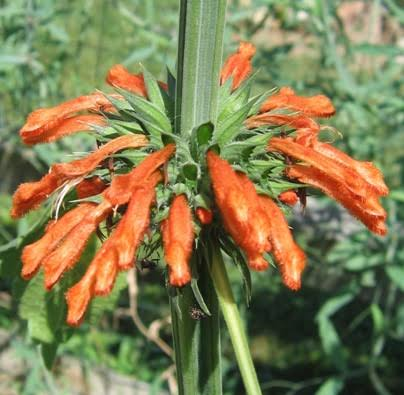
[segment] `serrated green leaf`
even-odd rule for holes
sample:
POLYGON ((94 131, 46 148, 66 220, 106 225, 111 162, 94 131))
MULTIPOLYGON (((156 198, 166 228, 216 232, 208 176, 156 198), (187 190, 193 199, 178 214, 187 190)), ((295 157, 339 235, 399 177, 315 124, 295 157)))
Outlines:
POLYGON ((151 125, 153 125, 156 129, 160 129, 168 132, 172 132, 170 121, 165 113, 160 110, 156 105, 148 101, 141 97, 136 95, 120 89, 119 91, 129 103, 136 114, 142 122, 146 122, 151 125))
POLYGON ((214 132, 213 139, 222 147, 231 142, 243 129, 243 124, 250 110, 254 104, 254 100, 251 100, 237 111, 233 113, 227 118, 222 121, 218 121, 217 127, 214 132))
POLYGON ((147 95, 150 101, 163 113, 165 113, 165 105, 163 97, 161 92, 161 88, 158 83, 157 81, 151 73, 149 73, 147 69, 143 68, 143 74, 147 92, 147 95))

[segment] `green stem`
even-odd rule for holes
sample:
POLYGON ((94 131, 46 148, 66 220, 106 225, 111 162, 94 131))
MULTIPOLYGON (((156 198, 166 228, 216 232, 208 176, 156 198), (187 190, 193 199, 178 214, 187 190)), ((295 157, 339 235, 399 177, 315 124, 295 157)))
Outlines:
POLYGON ((221 252, 218 246, 212 242, 211 245, 213 258, 212 259, 211 274, 213 281, 219 300, 219 304, 225 320, 230 336, 245 388, 248 395, 261 395, 261 391, 250 352, 247 339, 244 328, 233 294, 221 252))
MULTIPOLYGON (((181 0, 180 7, 179 33, 175 98, 175 133, 182 135, 185 139, 189 138, 192 129, 210 121, 215 124, 217 114, 217 102, 220 70, 222 59, 223 36, 225 19, 226 0, 181 0)), ((216 293, 211 285, 206 262, 199 268, 198 281, 200 292, 212 315, 196 322, 190 315, 190 310, 198 306, 190 286, 185 287, 180 294, 171 299, 174 345, 179 395, 220 395, 222 391, 221 386, 219 312, 216 293)))

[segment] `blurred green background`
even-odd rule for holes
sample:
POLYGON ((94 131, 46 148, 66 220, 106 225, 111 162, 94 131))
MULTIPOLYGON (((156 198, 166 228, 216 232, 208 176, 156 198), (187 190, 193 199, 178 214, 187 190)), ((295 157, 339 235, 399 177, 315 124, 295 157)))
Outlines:
MULTIPOLYGON (((240 39, 252 41, 259 49, 253 63, 260 71, 255 88, 260 91, 287 85, 306 95, 322 92, 331 97, 338 113, 328 124, 343 134, 335 143, 357 159, 374 161, 384 172, 391 194, 382 202, 388 211, 389 235, 384 238, 375 237, 330 200, 322 197, 310 197, 304 214, 297 208, 291 221, 297 239, 310 258, 302 289, 298 294, 286 290, 275 273, 253 274, 253 300, 249 308, 245 305, 241 281, 236 272, 232 272, 233 282, 250 336, 250 342, 260 381, 265 394, 368 395, 404 395, 404 186, 404 0, 339 1, 325 0, 239 0, 229 2, 225 55, 236 48, 240 39)), ((26 148, 19 140, 18 131, 30 111, 99 89, 107 89, 103 80, 110 66, 119 62, 136 72, 140 61, 159 78, 165 79, 165 65, 175 66, 178 0, 133 0, 0 0, 0 265, 0 394, 118 394, 130 389, 137 394, 168 392, 173 383, 172 360, 141 333, 137 319, 130 308, 127 292, 122 291, 117 304, 94 325, 85 323, 59 348, 52 372, 47 371, 39 356, 38 345, 28 336, 36 329, 24 319, 35 313, 35 305, 22 309, 11 295, 13 275, 2 267, 14 267, 17 274, 20 264, 16 247, 41 215, 34 212, 16 223, 9 218, 11 194, 20 182, 39 178, 51 163, 68 159, 71 152, 85 151, 90 145, 89 140, 74 137, 49 145, 26 148)), ((159 270, 146 269, 139 272, 138 312, 150 336, 159 331, 160 337, 170 344, 169 309, 163 276, 159 270)), ((223 333, 224 355, 223 370, 225 394, 243 394, 243 388, 229 341, 223 333)))

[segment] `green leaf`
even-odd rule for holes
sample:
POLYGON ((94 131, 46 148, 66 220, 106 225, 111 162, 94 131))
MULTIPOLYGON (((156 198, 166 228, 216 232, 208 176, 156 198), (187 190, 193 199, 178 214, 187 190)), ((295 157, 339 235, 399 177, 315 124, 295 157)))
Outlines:
POLYGON ((45 366, 48 370, 52 370, 53 364, 57 354, 58 345, 60 344, 56 343, 41 343, 39 346, 40 352, 45 366))
POLYGON ((161 92, 162 88, 159 85, 157 81, 152 74, 147 71, 147 69, 143 68, 143 74, 149 100, 162 112, 165 113, 165 103, 161 92))
POLYGON ((403 292, 404 290, 404 268, 400 266, 396 265, 390 265, 392 266, 387 266, 385 270, 387 274, 393 283, 395 283, 403 292))
POLYGON ((193 292, 193 294, 199 306, 202 310, 207 316, 211 316, 211 314, 208 307, 205 302, 198 285, 198 281, 196 279, 192 278, 191 283, 191 288, 193 292))
POLYGON ((380 334, 383 330, 384 326, 384 316, 383 312, 379 306, 378 304, 372 303, 370 307, 371 315, 372 316, 374 333, 376 335, 380 334))
POLYGON ((342 390, 344 386, 344 381, 339 378, 333 377, 328 379, 327 379, 316 392, 315 395, 338 395, 342 390))
POLYGON ((233 113, 227 118, 221 121, 218 121, 218 123, 214 133, 214 140, 218 143, 220 147, 224 147, 234 139, 243 129, 243 124, 250 110, 256 101, 251 100, 241 108, 237 111, 233 113))

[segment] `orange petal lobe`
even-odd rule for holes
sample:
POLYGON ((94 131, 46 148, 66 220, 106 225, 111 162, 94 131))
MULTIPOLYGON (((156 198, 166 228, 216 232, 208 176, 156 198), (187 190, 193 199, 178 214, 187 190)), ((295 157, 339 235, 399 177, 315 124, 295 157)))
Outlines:
POLYGON ((147 92, 144 80, 143 74, 133 74, 128 71, 123 65, 117 64, 112 67, 108 72, 106 79, 107 83, 112 86, 124 89, 144 97, 147 97, 147 92))
POLYGON ((329 98, 323 95, 318 95, 310 97, 304 97, 296 95, 292 88, 284 87, 276 94, 269 97, 260 108, 260 112, 263 113, 276 109, 289 109, 295 111, 299 111, 305 115, 311 117, 329 117, 335 114, 335 109, 329 98))
POLYGON ((220 81, 222 85, 231 77, 233 78, 232 85, 233 90, 237 89, 240 85, 248 76, 252 70, 251 60, 254 55, 256 51, 255 47, 251 43, 245 42, 241 42, 237 52, 229 56, 224 65, 221 72, 221 76, 220 81))
POLYGON ((11 210, 11 216, 14 218, 18 218, 24 215, 29 211, 36 208, 63 183, 53 174, 49 173, 43 177, 39 181, 26 183, 21 184, 13 195, 13 202, 11 210))

